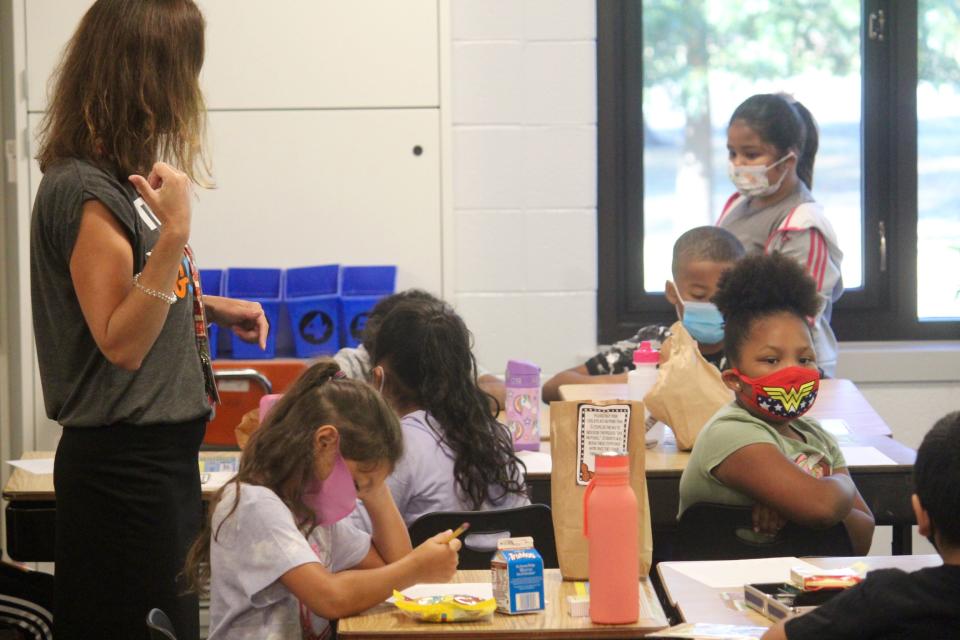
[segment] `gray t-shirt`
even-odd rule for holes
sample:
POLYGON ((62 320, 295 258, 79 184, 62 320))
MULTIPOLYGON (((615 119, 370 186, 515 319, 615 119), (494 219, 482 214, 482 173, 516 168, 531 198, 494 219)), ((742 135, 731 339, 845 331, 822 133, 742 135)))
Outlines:
POLYGON ((334 355, 334 359, 348 378, 358 380, 365 381, 369 380, 372 366, 370 362, 370 356, 365 348, 362 344, 355 348, 346 347, 341 349, 334 355))
POLYGON ((350 569, 362 561, 370 550, 370 535, 355 529, 346 518, 333 525, 316 527, 307 538, 297 527, 292 512, 270 488, 242 483, 236 510, 227 517, 234 505, 236 484, 227 485, 210 521, 216 536, 211 542, 210 626, 209 640, 243 640, 321 638, 328 637, 329 622, 308 611, 279 580, 285 573, 304 564, 319 563, 332 572, 350 569))
MULTIPOLYGON (((421 409, 404 416, 401 420, 404 442, 403 454, 386 481, 396 504, 405 522, 408 526, 422 515, 438 511, 459 511, 472 509, 472 505, 462 496, 455 479, 453 454, 441 441, 437 431, 430 426, 436 422, 421 409)), ((507 493, 499 486, 490 486, 488 499, 481 506, 481 510, 512 508, 529 504, 529 499, 526 495, 507 493)), ((367 531, 371 531, 371 522, 361 503, 352 517, 355 525, 367 531)))
POLYGON ((85 427, 125 423, 138 425, 182 422, 210 415, 193 323, 193 290, 186 261, 181 266, 176 302, 170 307, 165 324, 138 371, 127 371, 110 363, 97 346, 83 316, 71 278, 70 259, 78 236, 84 202, 98 200, 113 214, 128 237, 133 250, 133 275, 142 270, 159 235, 159 221, 131 186, 86 161, 62 160, 46 170, 37 192, 31 223, 31 281, 33 321, 47 416, 65 426, 85 427))
POLYGON ((835 376, 838 353, 838 343, 830 325, 833 304, 843 295, 841 265, 843 255, 834 229, 806 186, 799 180, 796 190, 782 201, 760 209, 751 210, 751 198, 738 195, 730 197, 716 225, 731 232, 740 240, 747 252, 781 253, 792 257, 800 263, 815 282, 822 304, 822 310, 814 320, 812 331, 818 366, 829 376, 835 376))

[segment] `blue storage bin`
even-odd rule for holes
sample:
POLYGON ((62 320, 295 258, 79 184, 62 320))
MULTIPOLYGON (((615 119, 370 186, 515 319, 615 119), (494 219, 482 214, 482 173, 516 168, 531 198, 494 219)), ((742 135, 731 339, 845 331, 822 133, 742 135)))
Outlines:
POLYGON ((355 348, 361 344, 363 331, 370 312, 377 302, 388 294, 374 296, 360 296, 340 297, 340 321, 341 332, 340 339, 342 346, 355 348))
MULTIPOLYGON (((204 295, 222 296, 223 271, 220 269, 201 269, 200 273, 201 287, 204 295)), ((210 324, 207 328, 211 359, 216 359, 218 355, 219 326, 215 324, 210 324)), ((211 320, 208 315, 207 320, 211 320)))
POLYGON ((284 298, 289 316, 290 330, 293 336, 295 355, 299 357, 309 357, 334 354, 339 348, 339 310, 338 299, 339 264, 287 269, 284 287, 284 298))
POLYGON ((361 343, 363 330, 370 311, 379 300, 395 291, 397 266, 352 266, 342 268, 340 275, 340 310, 341 344, 346 347, 356 347, 361 343))
POLYGON ((225 296, 259 302, 270 325, 266 348, 262 351, 257 343, 246 343, 235 335, 231 335, 232 357, 236 359, 267 359, 275 357, 276 349, 277 330, 279 326, 282 284, 282 270, 274 268, 231 268, 226 271, 225 285, 225 296))
POLYGON ((380 296, 393 293, 395 289, 397 266, 343 266, 340 271, 340 295, 345 297, 350 296, 380 296))

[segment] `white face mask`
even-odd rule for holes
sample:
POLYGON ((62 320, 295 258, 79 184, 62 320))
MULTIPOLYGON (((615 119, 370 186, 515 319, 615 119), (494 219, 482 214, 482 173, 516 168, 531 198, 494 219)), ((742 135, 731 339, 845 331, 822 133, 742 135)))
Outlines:
POLYGON ((728 166, 728 175, 740 194, 749 197, 762 197, 778 192, 788 172, 783 172, 778 181, 774 185, 770 184, 766 173, 791 157, 796 157, 792 151, 769 166, 755 165, 747 165, 737 166, 731 161, 728 166))

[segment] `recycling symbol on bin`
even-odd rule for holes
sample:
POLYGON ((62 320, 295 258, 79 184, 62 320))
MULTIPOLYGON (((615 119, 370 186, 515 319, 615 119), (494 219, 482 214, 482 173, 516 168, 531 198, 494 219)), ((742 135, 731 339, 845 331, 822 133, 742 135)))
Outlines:
POLYGON ((365 312, 361 312, 354 317, 350 325, 350 333, 353 338, 358 341, 362 341, 362 335, 369 313, 365 312))
POLYGON ((318 345, 323 344, 331 338, 334 330, 334 323, 328 314, 322 311, 317 310, 306 313, 302 318, 299 324, 299 334, 304 341, 310 344, 318 345))

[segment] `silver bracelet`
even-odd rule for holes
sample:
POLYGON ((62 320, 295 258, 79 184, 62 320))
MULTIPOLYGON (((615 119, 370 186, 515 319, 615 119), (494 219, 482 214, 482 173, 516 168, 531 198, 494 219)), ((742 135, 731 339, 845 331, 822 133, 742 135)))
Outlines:
POLYGON ((138 272, 133 278, 133 285, 143 293, 161 300, 169 305, 173 305, 177 300, 176 294, 171 293, 165 293, 161 291, 149 288, 143 285, 140 281, 142 272, 138 272))

